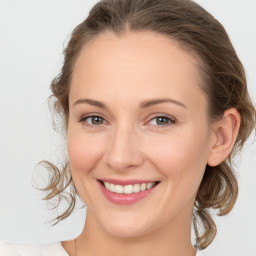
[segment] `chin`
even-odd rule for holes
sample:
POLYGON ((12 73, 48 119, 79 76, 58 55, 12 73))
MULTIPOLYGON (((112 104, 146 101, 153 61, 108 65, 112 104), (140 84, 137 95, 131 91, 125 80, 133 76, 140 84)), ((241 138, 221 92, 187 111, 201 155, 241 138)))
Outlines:
POLYGON ((113 236, 123 238, 133 238, 145 235, 146 234, 149 232, 149 229, 145 223, 142 223, 138 221, 139 220, 132 222, 134 221, 114 220, 116 221, 110 221, 108 222, 104 225, 103 226, 106 231, 113 236))

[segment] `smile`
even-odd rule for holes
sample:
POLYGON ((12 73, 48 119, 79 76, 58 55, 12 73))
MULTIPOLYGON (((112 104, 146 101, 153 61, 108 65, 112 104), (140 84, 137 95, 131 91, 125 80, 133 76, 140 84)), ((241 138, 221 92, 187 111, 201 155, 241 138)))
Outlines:
POLYGON ((108 190, 115 193, 120 194, 126 194, 139 193, 140 191, 144 191, 149 189, 151 188, 159 182, 148 183, 136 184, 124 185, 126 186, 124 186, 107 182, 102 181, 102 183, 105 187, 108 190))
MULTIPOLYGON (((153 182, 145 182, 141 183, 128 184, 125 185, 115 184, 111 182, 107 181, 98 180, 99 185, 102 192, 107 199, 111 202, 115 204, 128 205, 133 204, 137 202, 150 195, 155 189, 160 182, 159 181, 153 182)), ((123 183, 127 183, 128 181, 127 182, 123 182, 123 183)))

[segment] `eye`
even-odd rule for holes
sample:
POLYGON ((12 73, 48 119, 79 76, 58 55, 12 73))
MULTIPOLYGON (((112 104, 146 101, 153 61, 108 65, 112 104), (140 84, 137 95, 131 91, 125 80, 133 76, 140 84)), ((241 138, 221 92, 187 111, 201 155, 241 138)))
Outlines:
MULTIPOLYGON (((166 115, 160 115, 155 117, 148 122, 148 124, 153 125, 159 126, 160 127, 164 127, 169 126, 177 122, 176 121, 174 118, 166 115)), ((85 116, 80 119, 79 122, 83 123, 84 125, 91 126, 99 126, 105 123, 106 121, 100 116, 95 115, 91 115, 89 116, 85 116)))
POLYGON ((161 116, 157 116, 152 119, 148 122, 148 124, 160 126, 164 127, 169 126, 177 122, 176 121, 174 118, 173 118, 169 116, 165 115, 159 115, 161 116))
POLYGON ((104 124, 104 120, 105 121, 102 117, 95 115, 91 115, 89 116, 85 116, 80 119, 79 122, 81 122, 86 125, 89 126, 98 126, 104 124))

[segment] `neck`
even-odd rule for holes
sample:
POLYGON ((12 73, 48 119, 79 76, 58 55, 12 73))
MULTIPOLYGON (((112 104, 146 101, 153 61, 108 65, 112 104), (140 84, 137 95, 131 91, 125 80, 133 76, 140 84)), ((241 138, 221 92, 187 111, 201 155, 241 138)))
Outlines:
POLYGON ((196 252, 191 243, 191 220, 187 223, 184 222, 184 218, 180 216, 167 226, 161 228, 152 232, 139 237, 129 237, 122 238, 114 236, 106 232, 103 228, 97 221, 92 214, 88 210, 84 228, 80 236, 76 239, 77 251, 77 256, 93 255, 97 256, 108 255, 119 255, 126 256, 130 255, 151 256, 159 255, 166 256, 195 256, 196 252))

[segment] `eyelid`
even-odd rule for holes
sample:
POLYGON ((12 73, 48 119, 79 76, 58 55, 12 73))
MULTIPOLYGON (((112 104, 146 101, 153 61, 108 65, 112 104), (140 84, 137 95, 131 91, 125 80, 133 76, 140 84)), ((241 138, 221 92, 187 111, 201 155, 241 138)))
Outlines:
POLYGON ((102 122, 107 122, 104 117, 99 114, 95 114, 91 113, 92 114, 88 114, 81 117, 78 121, 79 122, 80 122, 84 125, 86 125, 92 127, 97 127, 102 125, 100 124, 101 125, 88 124, 86 121, 85 123, 85 119, 89 118, 98 117, 102 119, 104 121, 102 122))
POLYGON ((159 114, 161 113, 157 114, 148 121, 147 124, 151 121, 157 118, 162 117, 168 119, 170 121, 169 124, 161 125, 154 125, 158 128, 165 128, 171 126, 176 123, 177 123, 177 119, 176 119, 173 117, 166 114, 159 114))

